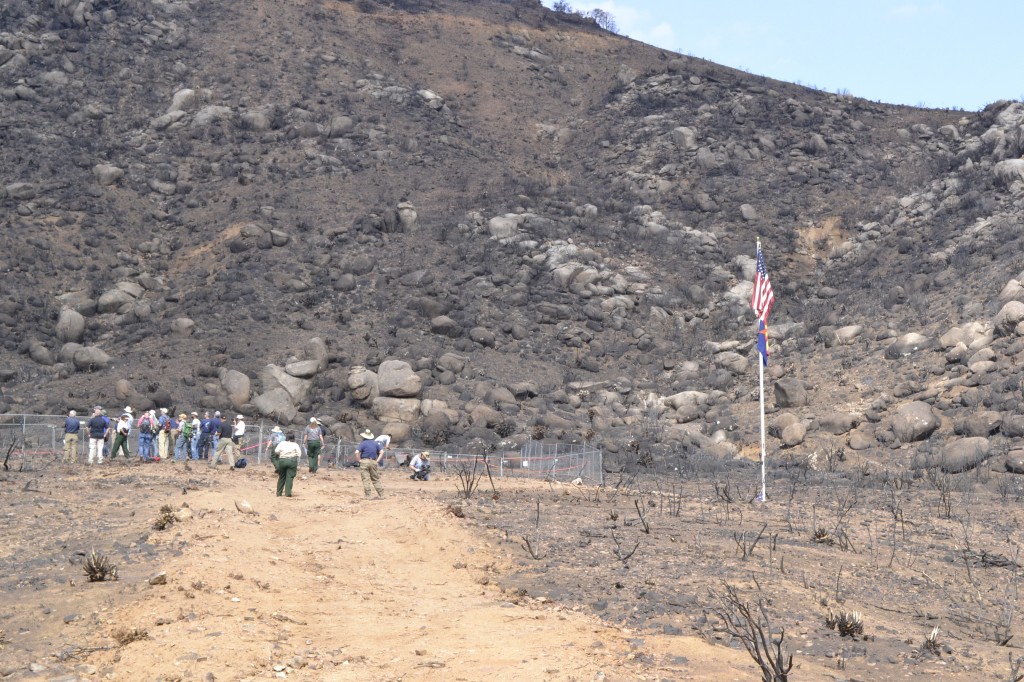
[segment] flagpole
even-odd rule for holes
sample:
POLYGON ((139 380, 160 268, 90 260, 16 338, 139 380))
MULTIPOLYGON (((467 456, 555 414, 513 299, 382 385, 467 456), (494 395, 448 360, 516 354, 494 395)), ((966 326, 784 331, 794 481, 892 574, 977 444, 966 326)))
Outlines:
POLYGON ((766 502, 766 445, 765 422, 764 389, 764 360, 759 349, 758 351, 759 382, 760 392, 760 422, 761 474, 761 492, 759 497, 759 501, 766 502))
MULTIPOLYGON (((761 354, 760 343, 758 345, 759 390, 760 402, 760 453, 761 475, 761 491, 758 499, 762 502, 766 502, 766 439, 764 393, 764 369, 767 351, 767 331, 765 327, 765 355, 761 354)), ((762 322, 759 310, 758 315, 757 332, 760 336, 762 322)), ((756 239, 756 252, 761 259, 760 238, 756 239)))

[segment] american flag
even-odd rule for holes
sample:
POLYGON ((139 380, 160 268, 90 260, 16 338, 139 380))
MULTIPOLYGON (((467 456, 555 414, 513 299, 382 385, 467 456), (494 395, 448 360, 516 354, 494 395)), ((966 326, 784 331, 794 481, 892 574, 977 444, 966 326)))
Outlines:
POLYGON ((757 247, 756 272, 754 278, 751 304, 754 311, 760 321, 766 324, 768 316, 775 299, 759 241, 757 247))

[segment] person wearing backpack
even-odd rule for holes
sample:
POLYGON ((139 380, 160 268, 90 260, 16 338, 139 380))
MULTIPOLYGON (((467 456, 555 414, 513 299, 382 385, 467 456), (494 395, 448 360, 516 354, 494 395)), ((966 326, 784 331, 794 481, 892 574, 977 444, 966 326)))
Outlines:
POLYGON ((199 421, 198 442, 197 450, 199 459, 205 460, 209 459, 212 442, 212 433, 213 423, 209 411, 205 411, 202 419, 199 421))
POLYGON ((160 410, 160 415, 157 420, 157 435, 156 439, 158 460, 163 459, 167 459, 168 455, 171 428, 173 420, 168 414, 168 408, 162 407, 160 410))
POLYGON ((174 457, 175 461, 188 460, 191 449, 191 443, 192 429, 191 422, 186 413, 180 413, 178 419, 178 435, 175 442, 174 457))
POLYGON ((156 428, 155 411, 143 412, 139 418, 136 425, 139 431, 138 451, 140 458, 145 462, 154 461, 159 461, 159 456, 155 457, 153 444, 156 428))

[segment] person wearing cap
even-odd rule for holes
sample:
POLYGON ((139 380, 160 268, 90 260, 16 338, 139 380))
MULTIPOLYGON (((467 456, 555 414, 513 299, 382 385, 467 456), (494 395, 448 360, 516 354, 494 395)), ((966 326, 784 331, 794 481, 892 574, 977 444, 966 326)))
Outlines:
POLYGON ((153 460, 159 461, 154 452, 153 442, 157 428, 156 424, 155 411, 151 411, 142 413, 137 422, 136 426, 139 430, 138 453, 141 459, 146 462, 153 460))
POLYGON ((77 451, 78 435, 81 428, 81 423, 77 418, 75 410, 69 410, 68 416, 65 420, 64 426, 63 453, 63 462, 67 464, 75 463, 77 456, 77 451))
POLYGON ((132 415, 128 412, 124 412, 116 425, 114 440, 110 455, 111 460, 115 459, 120 448, 127 463, 129 457, 128 444, 128 438, 132 428, 132 415))
POLYGON ((172 418, 168 415, 168 408, 161 407, 159 416, 157 419, 157 435, 156 439, 157 451, 157 460, 166 460, 168 456, 172 418))
POLYGON ((178 415, 177 423, 178 427, 174 448, 174 457, 175 461, 187 460, 189 455, 191 436, 191 423, 187 414, 183 412, 178 415))
POLYGON ((88 461, 90 465, 95 462, 102 465, 103 459, 103 449, 109 426, 102 414, 102 407, 98 405, 94 407, 93 414, 87 425, 89 438, 88 461))
POLYGON ((302 453, 300 446, 295 441, 295 432, 289 432, 286 440, 276 445, 272 450, 271 461, 277 471, 278 477, 276 492, 277 496, 291 497, 293 484, 297 471, 298 460, 302 453))
POLYGON ((316 417, 310 417, 309 425, 305 428, 303 439, 303 444, 306 448, 308 461, 309 473, 316 474, 318 469, 319 461, 319 456, 324 444, 324 435, 323 430, 316 417))
POLYGON ((272 429, 270 435, 270 444, 271 452, 273 452, 273 448, 285 440, 285 435, 279 426, 275 425, 272 429))
POLYGON ((233 429, 233 424, 226 419, 223 419, 221 425, 213 455, 210 461, 210 466, 213 467, 219 463, 222 453, 226 456, 227 463, 233 468, 235 463, 234 450, 234 443, 232 439, 233 429))
POLYGON ((430 467, 430 457, 429 452, 425 451, 415 455, 409 464, 409 468, 414 473, 409 477, 414 480, 418 480, 429 481, 430 467))
POLYGON ((371 499, 371 483, 380 498, 384 498, 384 491, 380 482, 379 465, 384 453, 380 443, 375 440, 372 432, 367 429, 359 435, 363 439, 354 453, 359 459, 360 474, 366 499, 371 499))

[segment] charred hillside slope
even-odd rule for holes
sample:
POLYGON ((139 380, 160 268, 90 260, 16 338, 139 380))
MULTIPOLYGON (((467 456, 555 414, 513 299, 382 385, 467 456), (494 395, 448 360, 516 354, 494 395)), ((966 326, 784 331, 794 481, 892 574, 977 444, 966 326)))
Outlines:
POLYGON ((365 426, 391 432, 399 442, 496 447, 530 437, 595 441, 630 463, 642 449, 658 462, 697 449, 730 457, 756 444, 756 365, 749 300, 755 238, 762 237, 778 301, 772 316, 769 397, 774 448, 802 456, 839 444, 872 459, 937 432, 914 454, 957 445, 959 436, 983 437, 990 452, 1008 448, 1019 420, 1020 284, 1021 104, 1001 101, 976 114, 890 106, 786 84, 643 45, 526 1, 203 2, 184 0, 10 0, 0 11, 0 212, 4 286, 0 309, 3 409, 54 412, 102 401, 233 409, 298 424, 315 413, 344 438, 365 426), (934 425, 926 435, 904 425, 903 412, 921 402, 934 425))

